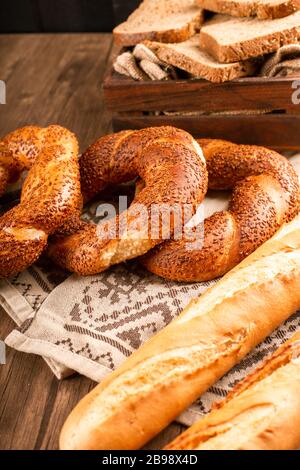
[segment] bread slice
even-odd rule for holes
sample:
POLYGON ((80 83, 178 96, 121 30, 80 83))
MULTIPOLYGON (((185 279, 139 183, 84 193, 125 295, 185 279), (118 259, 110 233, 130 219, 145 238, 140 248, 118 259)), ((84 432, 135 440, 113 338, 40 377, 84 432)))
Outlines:
POLYGON ((273 20, 259 20, 255 18, 236 18, 224 15, 216 15, 202 27, 200 34, 200 47, 205 50, 220 62, 225 63, 241 61, 251 58, 274 52, 284 45, 300 42, 300 11, 297 12, 287 17, 273 20))
POLYGON ((218 13, 228 14, 232 16, 243 17, 256 17, 260 19, 272 19, 284 17, 289 15, 300 9, 300 0, 197 0, 198 5, 203 9, 218 13))
POLYGON ((115 28, 113 32, 115 40, 118 44, 125 46, 129 46, 137 44, 146 39, 162 42, 166 42, 171 43, 184 41, 195 34, 199 29, 204 20, 204 16, 203 12, 195 2, 195 0, 144 0, 141 4, 129 17, 126 21, 115 28))
POLYGON ((230 64, 221 64, 204 51, 199 48, 199 34, 182 43, 174 44, 164 44, 156 42, 146 41, 143 43, 156 54, 160 60, 168 64, 179 68, 191 74, 196 77, 205 79, 215 83, 219 83, 235 79, 236 78, 250 75, 254 73, 256 68, 253 62, 238 62, 230 64))

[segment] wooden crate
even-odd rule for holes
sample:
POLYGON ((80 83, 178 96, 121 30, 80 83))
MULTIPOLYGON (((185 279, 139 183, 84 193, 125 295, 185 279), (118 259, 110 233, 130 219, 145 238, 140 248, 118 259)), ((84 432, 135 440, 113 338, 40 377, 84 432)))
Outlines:
POLYGON ((219 138, 231 140, 238 143, 255 144, 271 147, 282 150, 300 150, 300 103, 300 82, 296 83, 297 77, 289 78, 262 78, 252 77, 239 79, 221 84, 213 84, 205 80, 196 80, 184 79, 168 81, 157 81, 137 82, 122 76, 110 70, 105 79, 103 87, 104 95, 107 108, 112 112, 113 127, 115 131, 126 129, 138 129, 150 126, 165 125, 173 125, 188 131, 196 137, 219 138), (252 115, 242 113, 241 110, 260 111, 269 113, 252 115), (222 111, 234 113, 226 115, 222 111), (165 115, 166 110, 172 114, 165 115))

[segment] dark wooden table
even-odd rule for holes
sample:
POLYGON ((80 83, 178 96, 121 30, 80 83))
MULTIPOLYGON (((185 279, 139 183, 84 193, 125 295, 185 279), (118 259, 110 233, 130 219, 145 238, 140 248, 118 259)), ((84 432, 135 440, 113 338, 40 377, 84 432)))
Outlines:
MULTIPOLYGON (((70 34, 48 35, 0 35, 0 80, 5 80, 7 87, 7 105, 0 105, 0 136, 19 127, 30 124, 45 126, 51 123, 57 123, 69 128, 77 134, 83 149, 101 135, 110 132, 110 116, 105 112, 101 95, 101 81, 112 50, 112 36, 107 34, 70 34)), ((84 377, 78 376, 59 382, 52 374, 45 363, 40 357, 19 353, 7 348, 7 364, 0 367, 0 449, 57 449, 59 432, 67 415, 79 400, 93 387, 94 383, 84 377)), ((179 425, 173 424, 152 442, 146 448, 160 448, 178 434, 182 429, 179 425)), ((13 323, 0 307, 0 340, 4 339, 14 327, 13 323)))

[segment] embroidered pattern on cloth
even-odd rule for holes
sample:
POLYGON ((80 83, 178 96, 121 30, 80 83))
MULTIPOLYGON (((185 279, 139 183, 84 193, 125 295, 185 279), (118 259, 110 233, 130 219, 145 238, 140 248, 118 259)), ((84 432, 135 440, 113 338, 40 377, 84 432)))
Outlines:
MULTIPOLYGON (((179 314, 192 298, 200 295, 216 281, 202 283, 186 284, 172 282, 161 279, 147 272, 135 261, 117 266, 99 275, 85 278, 81 278, 75 275, 70 276, 52 265, 45 259, 8 281, 0 281, 0 304, 19 326, 5 339, 8 345, 18 350, 43 356, 55 375, 61 379, 76 371, 96 381, 100 381, 109 373, 118 366, 136 349, 149 338, 164 327, 179 314)), ((268 338, 205 394, 177 420, 184 424, 191 424, 210 409, 212 402, 219 400, 240 380, 252 370, 265 357, 294 333, 300 327, 300 311, 282 325, 268 338)), ((226 196, 207 197, 207 213, 224 209, 227 203, 226 196)), ((93 203, 85 214, 85 218, 94 219, 98 203, 93 203)), ((300 158, 293 158, 296 167, 299 171, 300 158)))

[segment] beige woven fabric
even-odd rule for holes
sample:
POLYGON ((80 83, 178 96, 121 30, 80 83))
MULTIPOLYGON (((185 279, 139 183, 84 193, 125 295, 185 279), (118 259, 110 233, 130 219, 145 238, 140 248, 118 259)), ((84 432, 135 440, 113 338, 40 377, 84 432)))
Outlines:
POLYGON ((168 80, 178 78, 174 67, 160 61, 152 51, 143 44, 138 44, 133 51, 126 51, 119 55, 115 60, 113 66, 114 70, 120 74, 131 78, 137 81, 154 80, 168 80))
MULTIPOLYGON (((163 63, 157 58, 153 52, 144 45, 140 43, 133 52, 126 52, 120 55, 116 60, 114 64, 114 69, 119 73, 140 81, 147 80, 163 80, 176 78, 175 68, 163 63)), ((261 69, 259 75, 263 77, 283 77, 300 75, 300 44, 292 44, 281 47, 276 53, 268 55, 261 69)))
POLYGON ((300 75, 300 44, 293 44, 291 45, 283 46, 274 54, 269 57, 263 66, 260 73, 261 76, 272 77, 284 77, 292 75, 294 76, 298 74, 300 75))
MULTIPOLYGON (((127 358, 136 349, 145 341, 175 318, 191 299, 200 295, 216 281, 208 283, 183 284, 166 281, 147 272, 135 261, 115 267, 97 276, 82 278, 74 275, 70 276, 54 267, 46 260, 41 260, 38 264, 9 280, 0 282, 0 304, 20 327, 14 329, 6 339, 7 345, 23 352, 37 354, 43 356, 59 380, 76 371, 96 381, 100 381, 127 358)), ((182 424, 191 424, 202 414, 208 412, 212 402, 221 398, 242 378, 248 373, 268 354, 300 327, 300 313, 295 315, 283 325, 234 369, 214 386, 178 419, 182 424)), ((212 193, 205 200, 205 216, 227 207, 228 197, 226 193, 212 193)), ((97 207, 95 202, 85 214, 86 218, 93 218, 97 207)), ((291 158, 300 175, 300 155, 291 158)))

